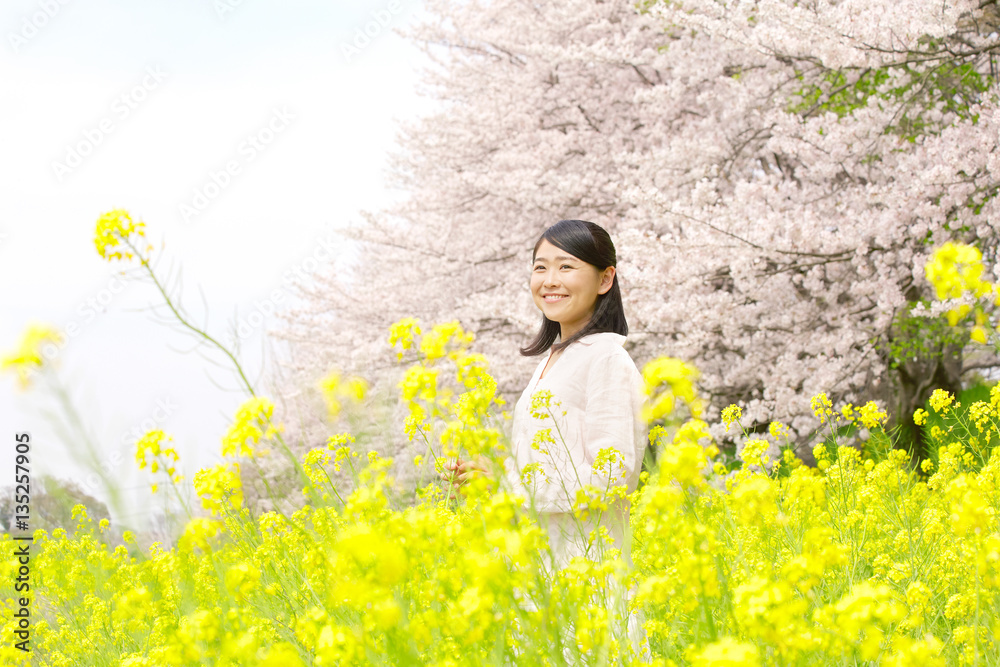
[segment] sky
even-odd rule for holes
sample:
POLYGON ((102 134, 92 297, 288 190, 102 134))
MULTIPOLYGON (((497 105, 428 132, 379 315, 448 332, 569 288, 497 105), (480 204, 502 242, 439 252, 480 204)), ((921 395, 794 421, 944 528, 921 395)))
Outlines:
POLYGON ((122 2, 62 0, 7 0, 0 11, 0 271, 0 356, 15 349, 29 321, 45 322, 67 334, 46 358, 51 370, 22 392, 12 373, 0 374, 0 423, 9 445, 0 449, 0 487, 14 483, 15 434, 30 433, 29 475, 49 474, 68 479, 103 500, 104 490, 85 463, 86 441, 94 442, 100 461, 125 491, 126 501, 114 520, 141 529, 164 502, 135 462, 135 439, 150 428, 162 429, 172 438, 189 485, 196 469, 220 461, 219 442, 245 395, 219 355, 193 349, 193 339, 171 320, 156 287, 127 266, 102 260, 92 242, 98 216, 119 207, 146 224, 147 239, 156 246, 156 270, 191 318, 228 346, 239 341, 240 357, 253 379, 263 380, 278 351, 269 351, 268 329, 280 325, 272 313, 294 302, 288 277, 297 270, 308 275, 335 253, 350 252, 331 232, 403 195, 385 188, 386 155, 394 146, 398 123, 428 113, 435 104, 415 92, 425 55, 394 31, 422 18, 421 0, 353 0, 345 2, 254 0, 189 0, 122 2))

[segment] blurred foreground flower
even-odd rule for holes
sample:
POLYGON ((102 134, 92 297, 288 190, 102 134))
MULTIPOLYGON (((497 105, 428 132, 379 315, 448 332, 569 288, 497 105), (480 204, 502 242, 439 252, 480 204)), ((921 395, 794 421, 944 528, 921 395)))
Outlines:
POLYGON ((950 241, 935 250, 930 261, 925 265, 925 273, 928 280, 934 285, 938 299, 959 298, 967 291, 972 292, 977 297, 988 294, 993 286, 987 281, 983 281, 981 277, 984 269, 981 252, 973 246, 954 243, 950 241))
MULTIPOLYGON (((954 243, 950 241, 935 250, 931 258, 925 265, 925 274, 928 281, 934 286, 937 300, 957 299, 968 296, 978 299, 994 291, 994 284, 981 278, 984 270, 981 251, 974 246, 954 243)), ((981 305, 977 303, 975 307, 975 322, 971 334, 973 340, 985 344, 989 338, 983 325, 988 324, 988 318, 981 305)), ((967 304, 962 304, 945 312, 949 326, 956 326, 973 308, 967 304)), ((1000 306, 1000 292, 994 302, 1000 306)))
POLYGON ((44 342, 50 341, 58 344, 62 336, 57 330, 49 325, 39 322, 30 322, 25 330, 16 350, 3 356, 0 360, 0 370, 9 370, 17 374, 18 379, 21 390, 26 390, 30 385, 30 377, 36 370, 41 368, 44 362, 41 352, 41 348, 44 342))
POLYGON ((648 422, 656 421, 672 413, 678 400, 686 404, 692 417, 700 417, 703 409, 703 401, 697 397, 694 382, 700 375, 699 371, 692 365, 672 357, 660 357, 645 364, 642 371, 646 392, 649 399, 643 409, 643 418, 648 422))
POLYGON ((339 370, 335 369, 330 371, 327 375, 320 379, 318 386, 325 400, 330 418, 336 419, 340 414, 345 400, 358 404, 363 402, 369 385, 363 378, 356 376, 344 378, 339 370))
POLYGON ((689 656, 690 664, 694 667, 712 667, 733 666, 748 667, 760 664, 758 651, 755 645, 729 637, 723 637, 701 649, 692 646, 689 650, 689 656))

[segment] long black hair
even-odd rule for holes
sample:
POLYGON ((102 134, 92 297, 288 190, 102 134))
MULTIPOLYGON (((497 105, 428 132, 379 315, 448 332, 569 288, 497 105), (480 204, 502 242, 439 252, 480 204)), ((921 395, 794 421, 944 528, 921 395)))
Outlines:
MULTIPOLYGON (((598 294, 593 315, 586 325, 565 341, 554 342, 561 329, 560 324, 547 318, 543 312, 541 326, 537 335, 530 345, 519 350, 523 356, 534 356, 544 353, 551 347, 554 353, 560 351, 586 335, 601 332, 612 332, 627 336, 628 326, 624 313, 616 270, 610 289, 603 294, 598 294)), ((532 257, 533 266, 540 243, 544 240, 602 271, 608 267, 616 267, 616 250, 607 231, 592 221, 575 220, 561 220, 545 230, 534 246, 532 257)))

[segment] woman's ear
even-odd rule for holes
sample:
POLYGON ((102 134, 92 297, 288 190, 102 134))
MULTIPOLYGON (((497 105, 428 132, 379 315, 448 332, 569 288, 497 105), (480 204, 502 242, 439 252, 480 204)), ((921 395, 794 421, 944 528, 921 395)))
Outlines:
POLYGON ((604 270, 599 288, 599 293, 604 294, 608 292, 612 286, 616 270, 615 266, 609 266, 604 270))

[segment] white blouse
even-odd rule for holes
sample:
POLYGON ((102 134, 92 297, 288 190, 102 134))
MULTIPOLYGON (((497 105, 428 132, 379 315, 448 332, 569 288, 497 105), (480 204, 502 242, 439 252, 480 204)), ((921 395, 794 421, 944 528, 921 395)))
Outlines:
MULTIPOLYGON (((572 513, 578 490, 589 483, 603 490, 610 484, 607 468, 595 472, 592 466, 601 449, 612 447, 621 453, 624 464, 611 467, 610 486, 625 485, 627 494, 635 490, 648 437, 641 411, 645 397, 642 377, 623 345, 626 336, 611 332, 588 334, 566 348, 549 368, 544 378, 540 377, 552 353, 542 359, 514 408, 511 442, 511 456, 506 459, 504 480, 509 489, 533 501, 541 522, 545 524, 556 568, 564 567, 573 556, 584 555, 597 561, 601 542, 587 550, 587 537, 598 525, 596 511, 589 520, 580 522, 572 513), (550 414, 540 420, 531 414, 532 395, 541 390, 551 391, 550 414), (541 429, 550 429, 553 441, 541 446, 548 454, 531 447, 536 435, 541 429), (544 474, 533 474, 526 484, 522 483, 521 472, 530 463, 539 464, 544 474)), ((631 566, 628 500, 616 500, 600 518, 626 562, 631 566)))

